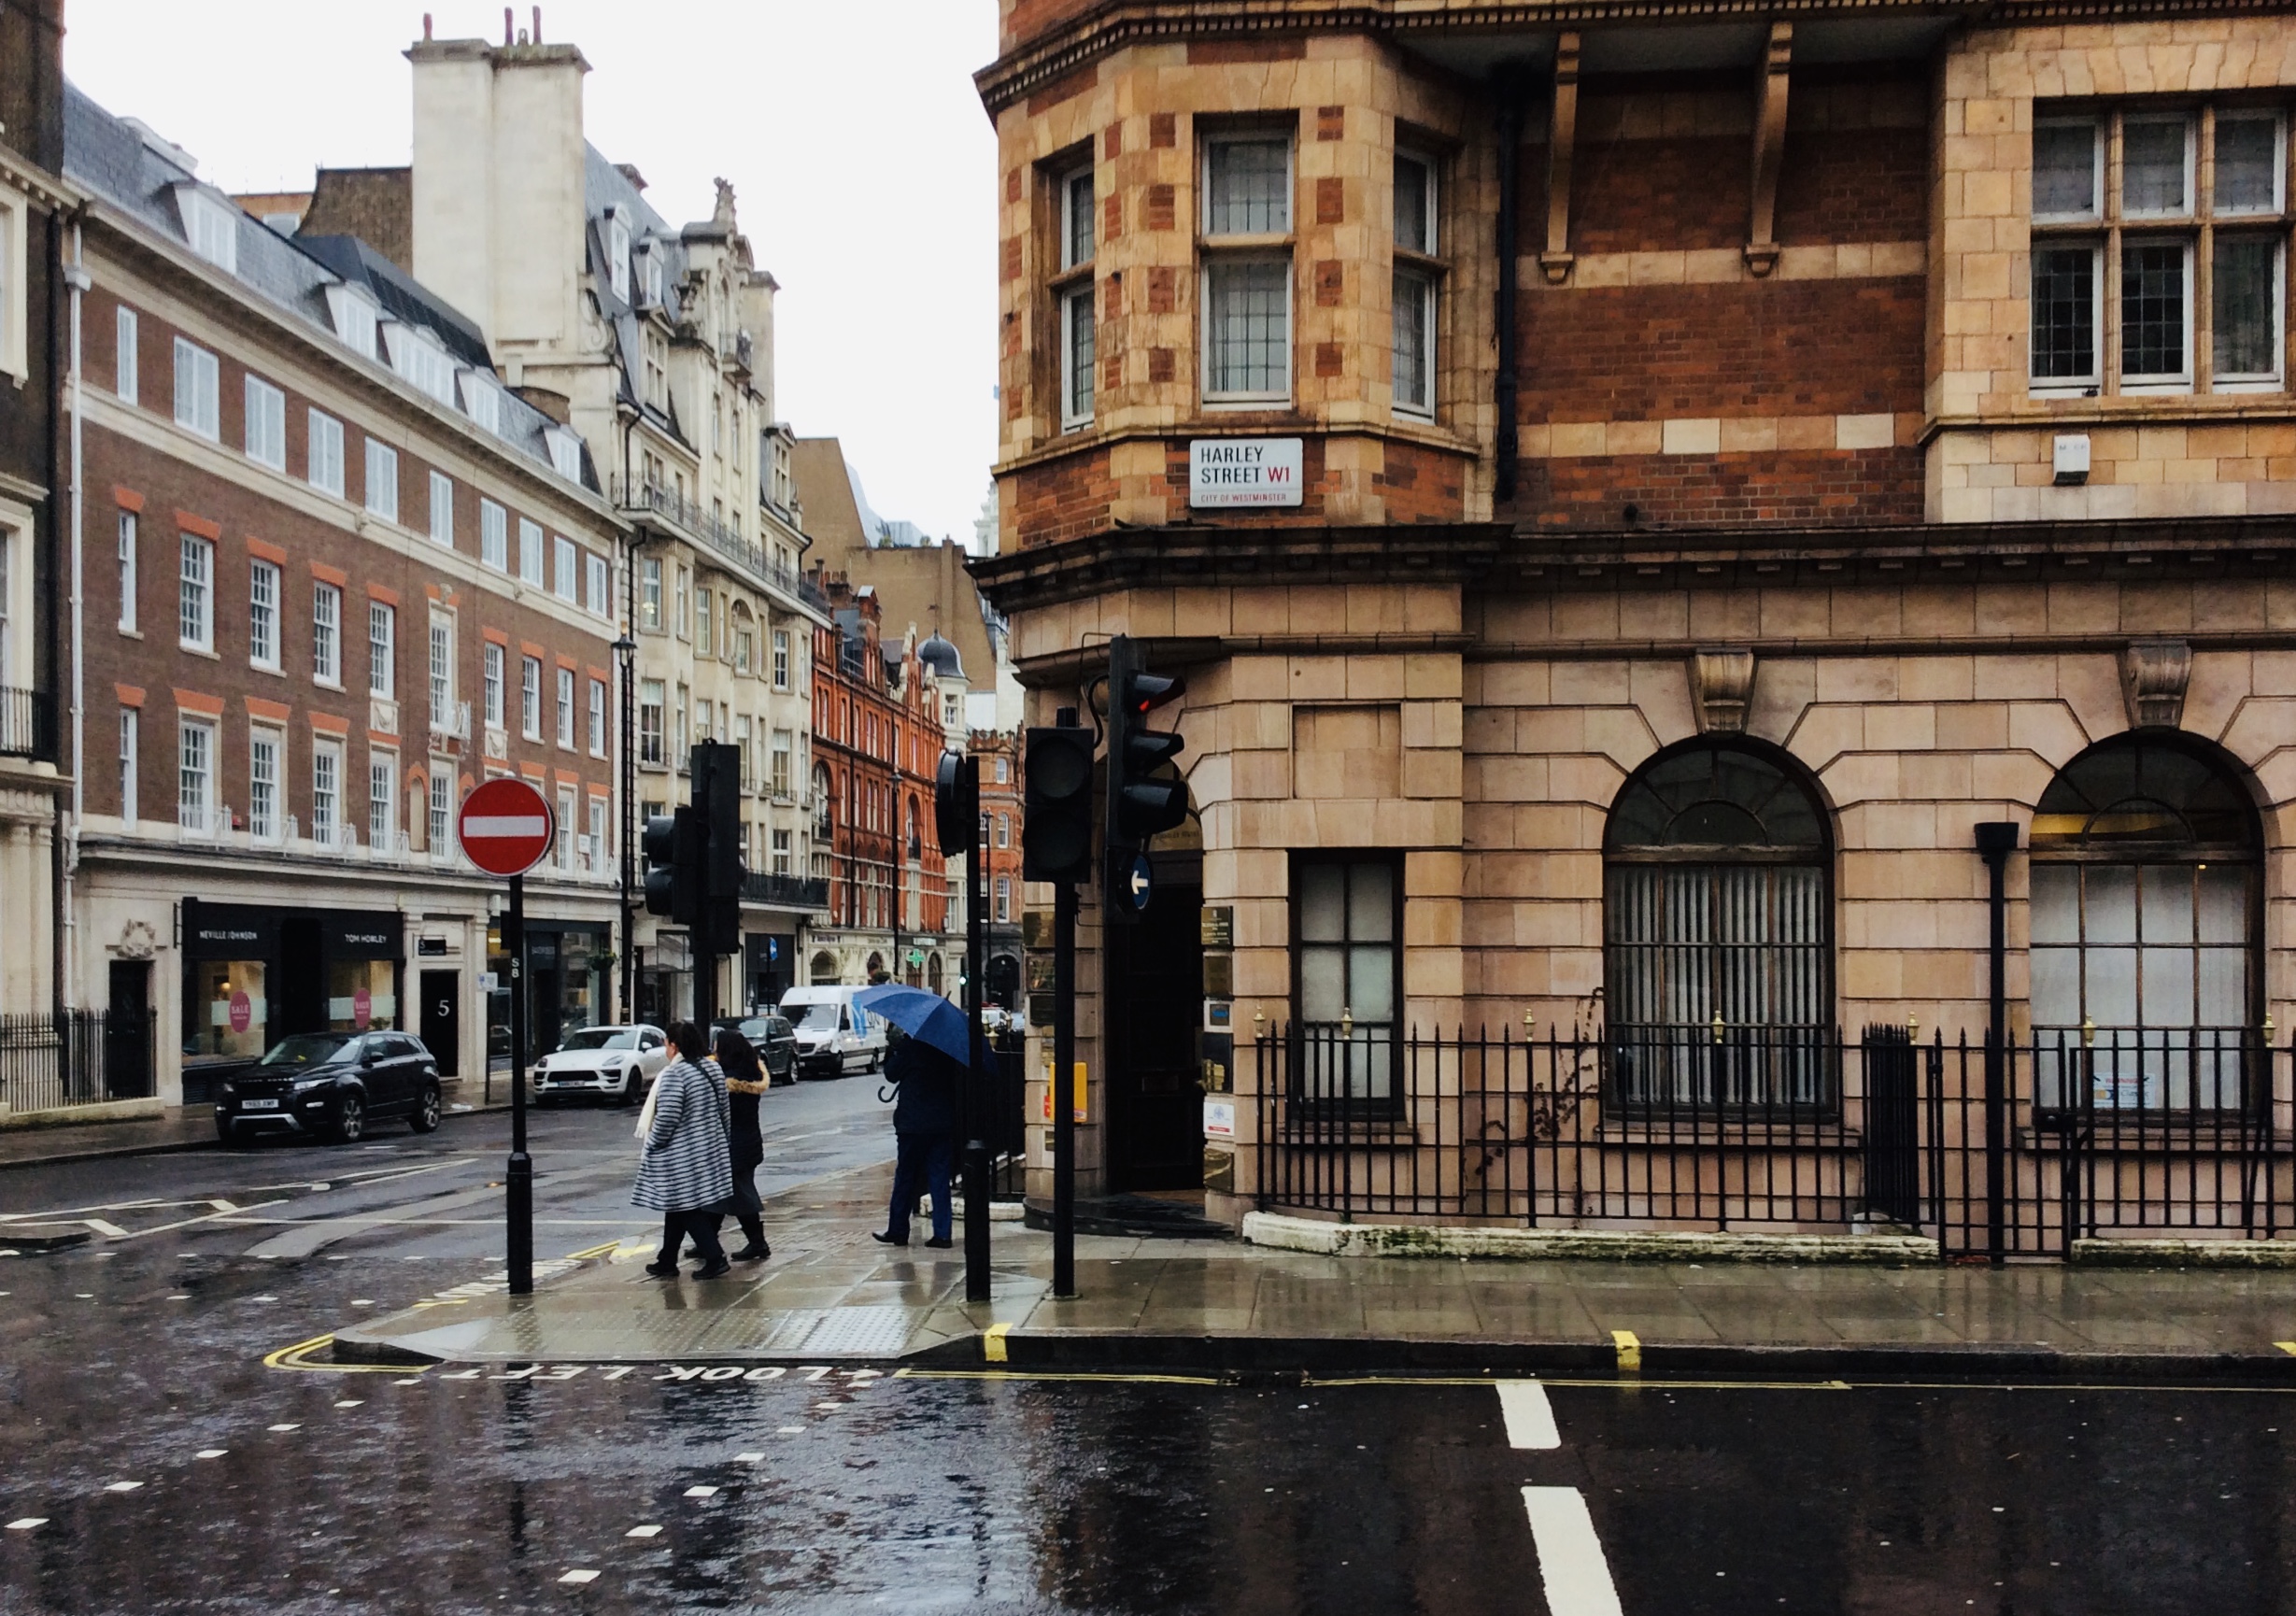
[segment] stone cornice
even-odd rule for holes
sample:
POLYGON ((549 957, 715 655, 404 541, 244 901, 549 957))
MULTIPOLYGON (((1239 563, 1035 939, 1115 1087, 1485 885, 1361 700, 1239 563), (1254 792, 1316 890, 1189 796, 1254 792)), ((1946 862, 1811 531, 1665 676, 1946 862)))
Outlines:
POLYGON ((1898 525, 1859 528, 1757 528, 1545 533, 1479 523, 1379 526, 1122 529, 974 561, 969 569, 990 603, 1006 614, 1127 589, 1193 587, 1444 584, 1542 593, 1592 589, 1839 586, 1898 582, 2154 577, 2163 580, 2286 571, 2296 559, 2296 517, 2214 517, 2148 520, 1898 525))
POLYGON ((2289 0, 1102 0, 1099 4, 1015 47, 975 74, 976 89, 992 120, 1006 107, 1114 50, 1143 43, 1278 36, 1301 34, 1366 33, 1398 39, 1427 35, 1694 21, 1771 21, 1816 17, 1929 15, 1953 17, 1993 25, 2275 13, 2289 10, 2289 0))

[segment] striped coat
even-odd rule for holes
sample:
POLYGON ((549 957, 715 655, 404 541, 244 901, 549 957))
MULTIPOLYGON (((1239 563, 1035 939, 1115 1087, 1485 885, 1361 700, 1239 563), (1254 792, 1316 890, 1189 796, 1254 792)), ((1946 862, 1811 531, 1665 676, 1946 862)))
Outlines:
POLYGON ((681 1058, 665 1069, 657 1080, 654 1123, 644 1147, 632 1199, 637 1206, 666 1212, 706 1208, 727 1200, 732 1194, 727 1090, 716 1062, 705 1058, 700 1065, 681 1058))

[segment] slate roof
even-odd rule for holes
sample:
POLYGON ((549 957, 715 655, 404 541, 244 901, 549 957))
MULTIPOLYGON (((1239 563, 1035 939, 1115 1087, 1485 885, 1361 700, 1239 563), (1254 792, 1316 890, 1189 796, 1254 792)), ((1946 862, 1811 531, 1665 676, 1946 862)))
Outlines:
MULTIPOLYGON (((325 296, 328 286, 350 283, 367 289, 389 317, 429 329, 459 364, 494 376, 483 337, 474 323, 355 237, 336 236, 306 241, 281 236, 210 185, 202 189, 234 215, 237 228, 235 280, 246 291, 338 342, 325 296)), ((64 112, 64 173, 154 234, 189 247, 173 187, 198 180, 192 170, 160 149, 135 126, 114 116, 67 81, 64 112)), ((501 390, 501 442, 556 475, 545 433, 550 418, 505 388, 501 390)), ((583 482, 595 491, 595 474, 586 455, 583 482)), ((388 373, 387 364, 356 356, 388 373)))

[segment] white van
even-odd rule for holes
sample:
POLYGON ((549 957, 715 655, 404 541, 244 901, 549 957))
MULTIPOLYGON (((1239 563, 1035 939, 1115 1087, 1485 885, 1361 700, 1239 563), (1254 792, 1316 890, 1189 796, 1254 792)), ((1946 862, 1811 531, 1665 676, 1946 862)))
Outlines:
POLYGON ((862 989, 848 985, 796 986, 784 993, 779 1011, 792 1025, 797 1038, 797 1070, 801 1078, 826 1078, 874 1070, 882 1064, 887 1046, 885 1020, 855 1006, 852 999, 862 989))

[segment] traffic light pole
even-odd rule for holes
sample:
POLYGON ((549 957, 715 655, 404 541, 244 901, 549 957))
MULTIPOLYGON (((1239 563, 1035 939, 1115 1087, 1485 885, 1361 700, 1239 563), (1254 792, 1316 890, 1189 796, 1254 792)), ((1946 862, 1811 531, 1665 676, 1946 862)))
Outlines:
POLYGON ((979 758, 967 756, 959 768, 966 829, 966 970, 970 1055, 966 1106, 967 1134, 964 1154, 964 1196, 966 1293, 969 1303, 991 1300, 989 1127, 991 1085, 983 1015, 985 959, 985 926, 979 806, 979 758))
POLYGON ((532 1163, 527 1148, 527 1090, 528 1014, 522 874, 510 877, 504 943, 510 959, 511 989, 510 1026, 512 1146, 506 1171, 506 1266, 509 1292, 514 1295, 527 1295, 532 1292, 532 1163))
POLYGON ((1054 1156, 1053 1260, 1053 1293, 1057 1298, 1076 1296, 1074 1261, 1075 1144, 1073 1070, 1075 1055, 1075 977, 1074 937, 1078 902, 1075 883, 1064 880, 1056 885, 1054 918, 1054 1070, 1051 1086, 1054 1156))

